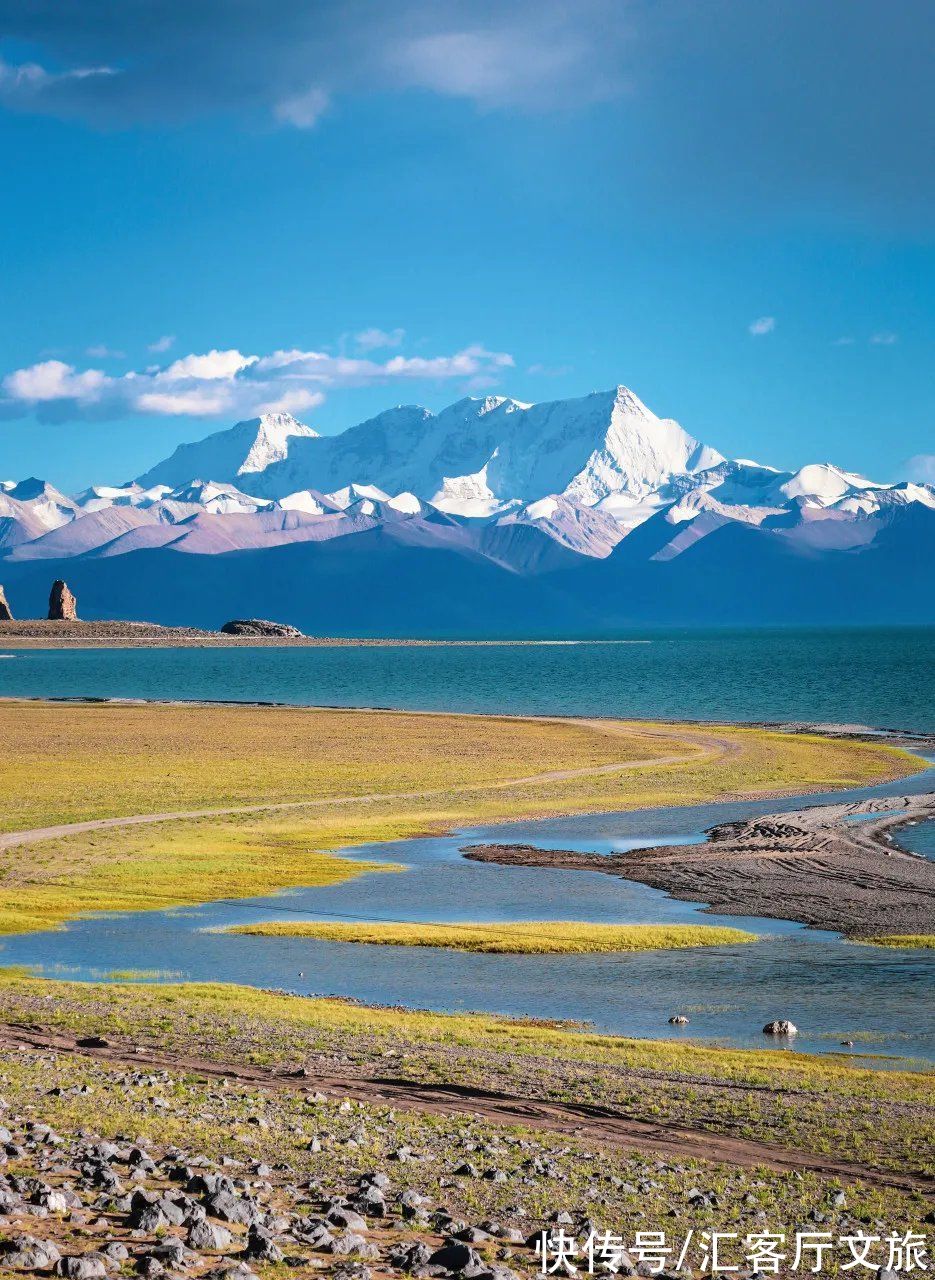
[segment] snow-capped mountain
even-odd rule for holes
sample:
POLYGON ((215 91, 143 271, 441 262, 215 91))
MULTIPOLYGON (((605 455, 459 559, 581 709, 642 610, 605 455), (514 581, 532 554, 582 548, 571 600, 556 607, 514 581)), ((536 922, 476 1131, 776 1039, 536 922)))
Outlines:
POLYGON ((316 432, 286 413, 266 413, 257 418, 240 422, 230 429, 215 433, 198 442, 179 446, 170 457, 151 469, 136 482, 142 487, 163 486, 173 489, 198 477, 213 481, 235 482, 239 477, 258 474, 288 457, 292 440, 317 437, 316 432))
POLYGON ((798 597, 809 583, 809 607, 843 621, 857 618, 862 574, 910 617, 935 615, 931 591, 917 586, 935 551, 935 486, 909 483, 880 484, 826 462, 786 472, 748 459, 728 459, 669 419, 657 417, 626 387, 574 399, 529 405, 506 397, 464 398, 436 414, 420 406, 397 406, 335 436, 324 436, 286 414, 265 414, 185 446, 129 484, 100 484, 70 498, 42 480, 0 483, 0 581, 42 594, 51 570, 101 595, 106 613, 178 621, 211 621, 181 616, 182 609, 283 614, 302 627, 341 631, 395 578, 410 585, 398 623, 374 616, 369 633, 445 627, 445 618, 475 632, 506 626, 505 616, 548 606, 554 617, 559 583, 565 630, 659 617, 730 621, 740 609, 757 621, 810 616, 798 597), (456 593, 478 591, 470 610, 456 593), (211 591, 232 603, 226 611, 212 602, 211 591), (356 583, 363 596, 352 605, 348 592, 356 583), (266 602, 262 611, 248 596, 251 591, 266 602))
POLYGON ((262 469, 243 456, 245 442, 252 440, 256 423, 246 423, 210 438, 201 446, 182 446, 172 458, 139 478, 144 485, 160 481, 178 464, 189 473, 242 483, 247 470, 251 472, 250 492, 275 499, 306 488, 328 493, 363 485, 376 486, 389 495, 407 491, 439 508, 468 516, 488 516, 511 502, 527 502, 561 492, 581 506, 591 506, 609 495, 623 493, 634 498, 650 493, 674 476, 695 473, 723 461, 721 454, 693 439, 675 422, 658 418, 628 389, 620 387, 578 399, 528 405, 505 397, 465 398, 436 414, 418 406, 398 406, 336 436, 322 437, 281 415, 277 428, 284 447, 262 469), (207 471, 205 452, 185 454, 184 449, 206 449, 210 444, 215 468, 207 471))

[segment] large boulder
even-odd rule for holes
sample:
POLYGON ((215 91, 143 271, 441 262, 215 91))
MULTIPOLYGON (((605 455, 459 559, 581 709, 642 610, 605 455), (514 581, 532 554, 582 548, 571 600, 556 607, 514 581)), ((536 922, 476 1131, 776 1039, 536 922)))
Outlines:
POLYGON ((797 1035, 798 1029, 794 1023, 788 1020, 783 1019, 771 1021, 763 1027, 763 1034, 778 1037, 789 1037, 797 1035))
POLYGON ((52 585, 49 600, 48 620, 72 621, 77 619, 77 605, 76 598, 63 580, 55 580, 52 585))
POLYGON ((229 635, 271 637, 302 638, 303 634, 300 630, 293 626, 262 619, 239 619, 226 622, 221 628, 221 632, 229 635))
POLYGON ((13 621, 13 616, 2 585, 0 585, 0 621, 13 621))

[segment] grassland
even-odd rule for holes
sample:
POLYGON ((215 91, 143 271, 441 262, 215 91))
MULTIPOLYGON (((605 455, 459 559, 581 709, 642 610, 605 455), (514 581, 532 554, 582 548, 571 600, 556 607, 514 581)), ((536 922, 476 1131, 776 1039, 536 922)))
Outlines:
POLYGON ((876 946, 903 949, 935 949, 935 935, 925 934, 913 935, 909 934, 903 935, 894 934, 865 937, 858 941, 876 946))
POLYGON ((283 921, 231 926, 223 932, 251 936, 310 938, 337 942, 416 947, 432 947, 491 954, 579 954, 684 949, 756 942, 757 936, 748 932, 728 927, 685 925, 606 925, 572 921, 543 921, 488 925, 472 923, 444 924, 422 922, 416 923, 360 924, 283 921))
POLYGON ((534 1099, 597 1105, 631 1117, 661 1124, 690 1125, 719 1134, 848 1159, 866 1167, 935 1174, 935 1072, 871 1069, 846 1058, 770 1050, 742 1051, 685 1042, 656 1042, 595 1034, 572 1026, 476 1014, 449 1015, 395 1008, 377 1008, 332 999, 300 998, 223 984, 85 984, 30 978, 13 970, 0 970, 0 1021, 124 1039, 126 1043, 214 1061, 288 1070, 303 1065, 312 1080, 318 1074, 377 1079, 387 1076, 432 1084, 449 1081, 534 1099))
POLYGON ((230 809, 234 812, 34 839, 0 851, 0 933, 54 928, 84 912, 180 907, 216 898, 253 896, 296 885, 332 884, 365 871, 394 868, 335 856, 338 849, 441 831, 485 821, 676 804, 864 784, 917 771, 916 759, 888 746, 736 727, 434 715, 282 708, 0 702, 0 788, 3 830, 14 832, 64 823, 230 809), (263 812, 235 812, 248 806, 267 806, 263 812))

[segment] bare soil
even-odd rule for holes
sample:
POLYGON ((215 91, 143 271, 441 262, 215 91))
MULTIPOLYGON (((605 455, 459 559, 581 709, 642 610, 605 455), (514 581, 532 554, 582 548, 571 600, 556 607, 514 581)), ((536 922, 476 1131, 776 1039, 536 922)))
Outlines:
POLYGON ((790 920, 857 938, 884 934, 935 934, 935 862, 899 849, 893 842, 895 832, 907 823, 935 817, 935 792, 920 796, 884 798, 811 808, 713 827, 706 844, 661 846, 608 855, 541 849, 526 845, 490 844, 467 846, 462 852, 471 860, 509 865, 598 871, 661 889, 676 899, 707 903, 707 912, 790 920), (853 822, 861 814, 880 815, 853 822))

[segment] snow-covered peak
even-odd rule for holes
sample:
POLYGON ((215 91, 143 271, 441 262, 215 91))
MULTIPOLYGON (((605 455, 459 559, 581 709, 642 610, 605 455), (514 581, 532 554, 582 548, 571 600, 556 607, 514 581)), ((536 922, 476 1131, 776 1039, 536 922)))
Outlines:
POLYGON ((266 413, 238 425, 255 433, 254 441, 238 471, 240 475, 263 471, 272 464, 283 460, 288 454, 290 439, 295 438, 315 438, 319 435, 315 430, 301 423, 289 413, 266 413))
POLYGON ((387 505, 393 510, 402 514, 415 515, 421 514, 424 505, 414 493, 404 491, 388 499, 387 505))
POLYGON ((74 518, 78 505, 46 481, 33 477, 11 483, 0 494, 0 515, 14 515, 27 508, 47 528, 53 528, 74 518))
POLYGON ((367 502, 380 501, 385 501, 389 498, 389 494, 373 485, 359 484, 353 483, 324 496, 333 503, 336 508, 343 510, 362 500, 367 502))
POLYGON ((166 501, 171 502, 196 505, 213 514, 232 514, 251 513, 273 506, 270 501, 255 498, 242 492, 232 485, 208 481, 195 480, 192 484, 178 487, 166 495, 166 501))
POLYGON ((866 489, 879 489, 884 487, 857 474, 844 471, 830 463, 806 465, 793 474, 790 479, 780 486, 781 492, 789 499, 802 499, 807 505, 829 506, 851 492, 866 489))
POLYGON ((723 455, 693 438, 674 420, 657 418, 629 388, 618 386, 612 393, 602 393, 587 399, 595 402, 598 429, 603 433, 585 466, 564 489, 567 494, 587 505, 593 505, 612 493, 625 493, 639 498, 656 490, 674 476, 703 471, 724 461, 723 455), (608 415, 605 402, 609 394, 613 397, 608 415))
POLYGON ((302 490, 286 496, 279 500, 277 504, 282 510, 293 510, 315 515, 323 515, 327 513, 333 513, 334 508, 330 505, 326 506, 311 490, 302 490))
POLYGON ((194 477, 207 476, 217 481, 234 482, 240 477, 258 475, 286 458, 292 441, 318 438, 317 432, 286 413, 267 413, 255 418, 244 420, 225 430, 217 432, 198 442, 180 445, 170 457, 138 478, 137 483, 144 488, 163 483, 173 489, 190 482, 194 477))

